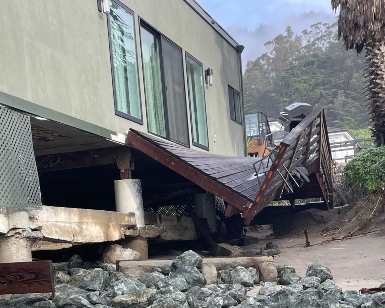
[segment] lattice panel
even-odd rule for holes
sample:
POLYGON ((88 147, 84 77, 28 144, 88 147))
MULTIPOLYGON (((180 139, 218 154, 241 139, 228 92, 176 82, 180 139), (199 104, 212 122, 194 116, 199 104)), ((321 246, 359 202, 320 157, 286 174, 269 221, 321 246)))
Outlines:
POLYGON ((5 108, 0 108, 0 207, 6 207, 26 209, 31 208, 39 208, 42 206, 41 199, 41 194, 36 164, 33 149, 30 119, 29 117, 5 108))
POLYGON ((193 207, 193 198, 191 197, 181 197, 183 198, 178 198, 178 200, 172 205, 168 205, 156 207, 150 207, 145 210, 145 211, 160 214, 175 216, 189 216, 189 214, 187 208, 189 207, 193 207))

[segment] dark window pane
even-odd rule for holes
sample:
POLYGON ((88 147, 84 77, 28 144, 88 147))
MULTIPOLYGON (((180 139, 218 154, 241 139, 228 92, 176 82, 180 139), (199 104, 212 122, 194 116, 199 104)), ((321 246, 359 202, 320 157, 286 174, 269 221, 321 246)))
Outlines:
POLYGON ((234 90, 230 85, 228 88, 229 101, 230 115, 231 120, 235 121, 235 111, 234 94, 234 90))
POLYGON ((164 74, 166 92, 167 112, 167 117, 169 133, 169 139, 188 145, 189 143, 188 135, 187 114, 184 86, 183 68, 182 53, 181 49, 167 39, 162 37, 162 50, 164 74))
POLYGON ((150 132, 161 136, 166 137, 166 133, 165 118, 163 98, 162 82, 160 60, 159 39, 149 32, 145 28, 141 27, 141 39, 143 68, 147 113, 148 128, 150 132))
POLYGON ((205 103, 204 90, 203 75, 202 66, 191 58, 187 56, 186 59, 187 66, 188 84, 188 89, 190 105, 191 123, 191 127, 193 142, 194 143, 201 145, 208 148, 208 138, 207 129, 206 110, 205 103))
POLYGON ((238 91, 234 90, 234 96, 235 114, 235 121, 239 123, 242 123, 242 111, 240 99, 240 95, 238 91))
POLYGON ((142 118, 139 87, 138 81, 136 47, 134 35, 134 26, 132 14, 126 10, 114 1, 111 2, 110 19, 110 34, 112 57, 115 102, 117 111, 141 120, 142 118))
POLYGON ((229 100, 230 116, 231 120, 232 120, 240 124, 242 124, 242 117, 243 119, 242 113, 242 109, 240 97, 240 93, 233 88, 230 85, 228 86, 229 100))

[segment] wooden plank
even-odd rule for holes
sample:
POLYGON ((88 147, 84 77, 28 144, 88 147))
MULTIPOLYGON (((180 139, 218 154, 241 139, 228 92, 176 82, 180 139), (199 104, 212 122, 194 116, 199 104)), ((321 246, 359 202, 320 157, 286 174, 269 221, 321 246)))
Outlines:
POLYGON ((0 263, 0 294, 13 294, 36 293, 45 293, 54 292, 54 281, 52 263, 51 261, 34 261, 32 262, 0 263))
POLYGON ((264 194, 266 190, 270 184, 273 177, 277 170, 286 151, 287 147, 283 145, 281 145, 273 164, 272 165, 260 189, 259 190, 255 200, 243 213, 244 222, 245 226, 250 224, 252 219, 256 213, 262 210, 262 208, 259 203, 264 195, 264 194))
POLYGON ((166 152, 150 142, 141 136, 143 135, 132 130, 130 130, 127 137, 127 142, 133 147, 137 149, 163 164, 164 165, 206 190, 214 194, 237 207, 243 210, 244 206, 250 201, 243 196, 237 193, 220 183, 211 178, 207 175, 187 163, 180 160, 171 153, 166 152))

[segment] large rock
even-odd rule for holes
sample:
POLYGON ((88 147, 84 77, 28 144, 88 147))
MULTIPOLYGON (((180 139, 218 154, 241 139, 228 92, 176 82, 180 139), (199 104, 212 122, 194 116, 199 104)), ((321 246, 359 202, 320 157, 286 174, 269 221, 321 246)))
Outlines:
POLYGON ((139 277, 138 280, 144 284, 147 288, 151 288, 160 289, 165 287, 169 285, 169 283, 164 275, 158 272, 153 272, 151 273, 147 273, 139 277))
POLYGON ((84 269, 75 268, 70 270, 71 274, 71 279, 69 283, 74 286, 85 290, 92 291, 100 291, 103 287, 104 282, 109 276, 108 272, 106 272, 99 268, 95 269, 88 270, 84 269))
POLYGON ((303 286, 303 290, 304 288, 305 290, 311 288, 316 289, 319 287, 321 280, 319 277, 313 276, 311 277, 305 277, 298 282, 303 286))
POLYGON ((235 307, 244 308, 260 308, 264 307, 263 304, 258 302, 255 298, 251 297, 248 298, 242 302, 241 303, 241 304, 237 306, 235 307))
POLYGON ((108 293, 108 296, 113 298, 118 296, 121 295, 128 294, 139 293, 147 287, 145 285, 139 281, 133 278, 127 278, 129 277, 119 280, 115 281, 111 286, 111 287, 108 293))
POLYGON ((112 299, 111 303, 112 307, 117 308, 125 308, 129 307, 136 308, 146 308, 150 306, 154 301, 156 292, 156 290, 152 289, 143 289, 138 292, 134 293, 131 293, 120 295, 112 299))
MULTIPOLYGON (((225 298, 229 297, 236 301, 236 303, 240 303, 247 299, 246 295, 247 291, 244 286, 243 286, 239 284, 217 284, 219 285, 210 286, 209 289, 217 297, 221 297, 225 299, 225 298)), ((230 299, 228 299, 228 302, 230 302, 230 299)), ((224 305, 226 301, 225 300, 224 305)))
POLYGON ((241 266, 237 266, 236 268, 232 269, 232 268, 225 270, 220 271, 220 274, 219 274, 221 282, 227 284, 240 284, 246 287, 250 287, 254 286, 254 282, 256 273, 255 271, 254 276, 253 276, 249 270, 241 266))
POLYGON ((321 282, 321 283, 327 280, 328 279, 333 280, 333 277, 330 270, 327 267, 323 266, 316 262, 309 262, 308 269, 307 267, 306 277, 310 277, 315 276, 320 278, 321 282))
POLYGON ((103 253, 102 261, 105 263, 113 263, 115 264, 117 260, 141 260, 141 257, 142 258, 140 253, 129 248, 124 248, 120 245, 116 244, 113 244, 106 248, 106 249, 103 253))
POLYGON ((346 302, 351 304, 354 307, 359 307, 366 302, 370 301, 370 298, 371 296, 365 294, 361 294, 356 291, 350 290, 346 291, 345 291, 342 296, 342 300, 346 302))
POLYGON ((177 276, 173 275, 175 276, 167 276, 166 279, 167 283, 169 284, 176 289, 182 292, 187 291, 190 287, 185 278, 181 276, 177 276))
POLYGON ((272 296, 273 295, 277 293, 277 291, 275 287, 272 283, 268 282, 261 282, 261 287, 258 293, 260 295, 272 296))
POLYGON ((277 271, 278 275, 277 276, 277 280, 278 284, 283 285, 288 285, 299 282, 301 279, 301 277, 296 274, 294 268, 290 266, 285 266, 277 266, 277 271))
POLYGON ((181 266, 189 266, 194 267, 199 269, 201 268, 203 259, 198 254, 191 250, 189 250, 176 257, 171 265, 171 269, 174 271, 180 267, 181 266))
POLYGON ((255 268, 251 267, 250 267, 246 270, 248 270, 254 281, 254 284, 258 284, 260 281, 260 277, 259 270, 255 268))
POLYGON ((87 298, 89 293, 86 291, 71 285, 63 284, 55 287, 55 295, 53 299, 53 302, 57 308, 77 307, 88 308, 92 308, 95 306, 89 302, 87 298))
POLYGON ((184 278, 191 287, 195 286, 204 287, 206 284, 206 280, 202 273, 195 267, 185 265, 181 265, 173 272, 172 276, 180 276, 184 278))
MULTIPOLYGON (((54 308, 56 306, 49 299, 49 294, 14 294, 16 295, 12 295, 10 299, 7 303, 10 307, 22 307, 20 306, 24 305, 27 307, 45 307, 49 308, 53 307, 54 308)), ((3 306, 1 302, 0 303, 0 307, 4 307, 5 305, 3 306)))
POLYGON ((379 293, 373 294, 371 300, 372 298, 373 304, 371 307, 372 308, 385 308, 385 292, 381 292, 379 293))

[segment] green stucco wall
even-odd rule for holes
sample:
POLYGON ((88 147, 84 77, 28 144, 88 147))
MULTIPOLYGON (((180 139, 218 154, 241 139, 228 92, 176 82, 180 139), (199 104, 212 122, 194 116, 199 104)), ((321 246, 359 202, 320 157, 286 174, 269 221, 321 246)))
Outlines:
POLYGON ((211 67, 214 72, 214 85, 205 89, 210 152, 231 155, 244 155, 244 135, 242 126, 230 120, 228 101, 228 84, 241 92, 240 60, 235 48, 226 41, 183 0, 148 0, 144 1, 122 0, 122 2, 135 12, 135 20, 140 83, 144 124, 138 124, 115 115, 112 84, 107 24, 107 16, 97 10, 96 0, 69 1, 65 0, 36 0, 32 1, 20 0, 2 0, 2 24, 0 30, 0 91, 24 100, 20 109, 31 109, 38 105, 39 115, 49 117, 50 111, 83 121, 109 131, 124 133, 131 128, 147 132, 146 113, 141 67, 139 36, 139 16, 186 51, 203 63, 204 69, 211 67), (31 108, 24 107, 29 103, 31 108))

